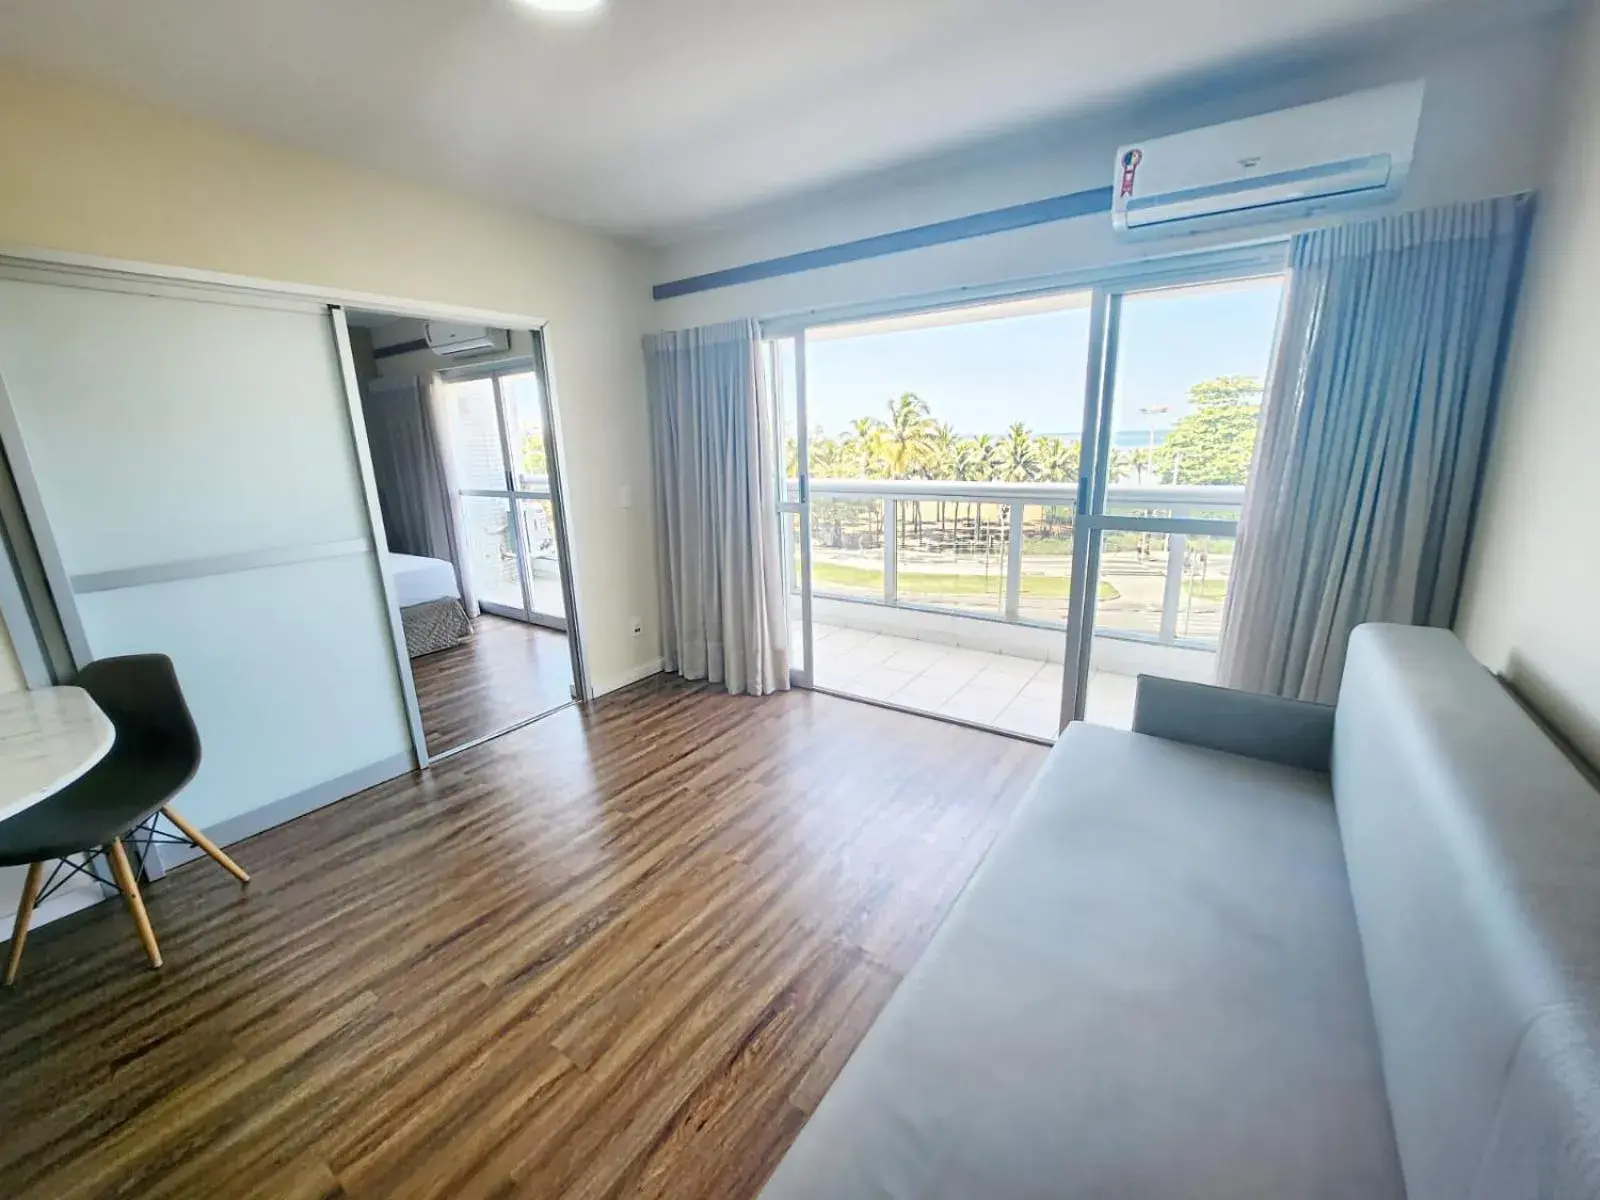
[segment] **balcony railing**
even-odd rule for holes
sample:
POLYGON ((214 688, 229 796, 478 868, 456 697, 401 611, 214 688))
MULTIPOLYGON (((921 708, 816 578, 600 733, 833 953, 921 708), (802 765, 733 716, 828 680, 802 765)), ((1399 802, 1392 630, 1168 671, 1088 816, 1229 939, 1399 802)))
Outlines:
MULTIPOLYGON (((1050 628, 1065 627, 1078 485, 812 479, 813 594, 819 597, 1050 628)), ((1102 550, 1096 621, 1096 635, 1206 648, 1215 646, 1231 564, 1231 539, 1150 533, 1108 533, 1102 550)), ((1241 486, 1110 485, 1106 511, 1112 515, 1237 520, 1245 492, 1241 486)))

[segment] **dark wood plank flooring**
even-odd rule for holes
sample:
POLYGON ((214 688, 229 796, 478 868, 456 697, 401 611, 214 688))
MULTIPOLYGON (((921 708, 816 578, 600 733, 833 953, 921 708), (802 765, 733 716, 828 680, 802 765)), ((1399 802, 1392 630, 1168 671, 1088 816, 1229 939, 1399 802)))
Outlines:
POLYGON ((410 660, 429 753, 434 755, 496 732, 571 701, 572 670, 566 635, 559 632, 484 613, 473 621, 474 637, 462 645, 410 660))
POLYGON ((947 910, 1044 757, 1038 746, 806 692, 752 701, 658 678, 583 709, 572 708, 442 763, 427 776, 392 782, 230 848, 255 881, 247 891, 202 859, 147 888, 167 966, 149 971, 125 909, 110 902, 41 929, 30 939, 18 986, 0 997, 0 1196, 271 1199, 280 1200, 512 1197, 748 1197, 755 1193, 947 910))

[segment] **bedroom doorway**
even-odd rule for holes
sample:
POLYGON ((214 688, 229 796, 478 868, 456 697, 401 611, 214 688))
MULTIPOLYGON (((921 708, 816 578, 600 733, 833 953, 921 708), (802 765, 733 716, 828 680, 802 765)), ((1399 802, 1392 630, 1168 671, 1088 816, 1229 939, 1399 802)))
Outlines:
POLYGON ((582 664, 569 633, 570 575, 560 513, 558 456, 540 332, 483 328, 354 311, 346 314, 378 505, 383 519, 386 580, 404 643, 429 761, 513 729, 574 702, 582 664))

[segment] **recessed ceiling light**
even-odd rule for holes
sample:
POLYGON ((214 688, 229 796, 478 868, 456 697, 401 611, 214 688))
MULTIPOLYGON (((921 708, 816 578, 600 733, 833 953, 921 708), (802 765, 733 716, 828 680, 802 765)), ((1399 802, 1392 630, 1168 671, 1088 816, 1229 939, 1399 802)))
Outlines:
POLYGON ((604 0, 518 0, 524 5, 539 11, 555 14, 570 15, 585 14, 598 10, 604 4, 604 0))

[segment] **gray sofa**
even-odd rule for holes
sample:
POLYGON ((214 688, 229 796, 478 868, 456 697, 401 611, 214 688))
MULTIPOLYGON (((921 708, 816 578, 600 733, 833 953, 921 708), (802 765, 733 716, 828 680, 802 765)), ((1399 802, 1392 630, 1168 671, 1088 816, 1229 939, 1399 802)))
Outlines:
POLYGON ((765 1200, 1089 1198, 1563 1200, 1600 1198, 1600 796, 1453 636, 1441 631, 1369 625, 1353 637, 1337 710, 1142 678, 1134 733, 1073 724, 936 936, 851 1058, 763 1192, 765 1200))

